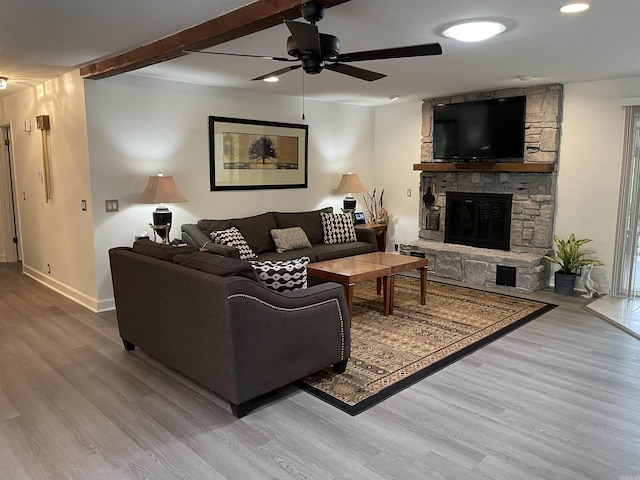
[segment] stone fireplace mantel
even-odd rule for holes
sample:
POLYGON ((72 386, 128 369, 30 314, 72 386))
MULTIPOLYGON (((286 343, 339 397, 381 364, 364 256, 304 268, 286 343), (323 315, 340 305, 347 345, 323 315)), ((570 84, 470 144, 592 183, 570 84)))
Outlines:
POLYGON ((434 172, 454 172, 458 171, 475 172, 509 172, 532 173, 554 173, 554 164, 546 163, 516 163, 512 162, 494 163, 459 163, 439 162, 437 163, 421 163, 413 165, 413 171, 434 172))

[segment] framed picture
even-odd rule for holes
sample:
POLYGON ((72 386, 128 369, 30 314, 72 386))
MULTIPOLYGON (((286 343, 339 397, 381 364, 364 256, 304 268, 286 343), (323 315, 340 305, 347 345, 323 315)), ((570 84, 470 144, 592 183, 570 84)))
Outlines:
POLYGON ((308 125, 209 116, 210 165, 210 181, 211 191, 222 190, 273 189, 290 188, 307 188, 308 125))

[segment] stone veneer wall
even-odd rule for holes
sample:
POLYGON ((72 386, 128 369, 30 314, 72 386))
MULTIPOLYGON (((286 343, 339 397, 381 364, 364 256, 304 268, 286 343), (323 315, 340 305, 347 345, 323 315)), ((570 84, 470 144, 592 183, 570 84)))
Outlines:
POLYGON ((555 204, 555 176, 549 174, 529 173, 493 172, 423 172, 421 176, 421 195, 425 193, 429 184, 436 198, 435 205, 440 208, 439 230, 428 230, 426 222, 426 209, 422 201, 420 206, 419 237, 423 239, 444 242, 444 232, 446 209, 446 192, 488 193, 513 194, 510 237, 510 250, 514 252, 544 255, 552 248, 553 217, 555 204))
POLYGON ((524 163, 557 163, 559 150, 563 87, 559 84, 549 84, 524 88, 517 88, 491 91, 475 92, 446 97, 424 100, 422 108, 422 139, 421 162, 426 163, 434 162, 433 155, 433 105, 457 103, 471 101, 512 97, 526 95, 524 163))
MULTIPOLYGON (((419 241, 400 246, 401 253, 422 252, 430 259, 430 270, 439 276, 486 285, 495 285, 497 265, 517 267, 516 290, 533 291, 548 286, 548 276, 547 265, 539 258, 552 249, 552 237, 555 206, 556 173, 540 173, 477 171, 441 172, 421 172, 419 241), (481 193, 509 193, 513 195, 510 252, 506 252, 443 243, 446 197, 446 191, 481 193), (421 200, 429 185, 436 199, 435 203, 440 209, 439 230, 427 230, 426 209, 421 200)), ((531 87, 471 93, 425 100, 423 106, 421 163, 433 163, 433 106, 439 104, 526 95, 525 140, 525 163, 548 163, 557 167, 562 116, 562 85, 551 84, 531 87)))

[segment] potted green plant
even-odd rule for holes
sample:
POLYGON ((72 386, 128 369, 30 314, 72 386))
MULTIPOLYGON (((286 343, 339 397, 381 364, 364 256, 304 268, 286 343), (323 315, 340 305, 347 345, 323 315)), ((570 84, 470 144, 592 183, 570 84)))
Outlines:
POLYGON ((567 240, 561 239, 556 235, 554 235, 554 242, 556 246, 556 250, 553 256, 546 255, 542 257, 561 266, 555 273, 555 281, 554 292, 564 295, 573 295, 575 286, 576 274, 579 268, 586 265, 601 266, 604 264, 598 260, 585 257, 596 252, 593 251, 580 249, 585 244, 592 241, 589 239, 576 239, 574 234, 572 233, 567 240))

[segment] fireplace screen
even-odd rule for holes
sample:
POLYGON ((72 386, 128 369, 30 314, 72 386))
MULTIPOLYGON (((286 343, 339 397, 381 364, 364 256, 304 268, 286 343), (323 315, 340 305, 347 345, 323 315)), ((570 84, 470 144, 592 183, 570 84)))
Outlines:
POLYGON ((498 194, 451 192, 446 192, 445 226, 445 242, 508 251, 510 247, 510 234, 512 194, 498 194))

